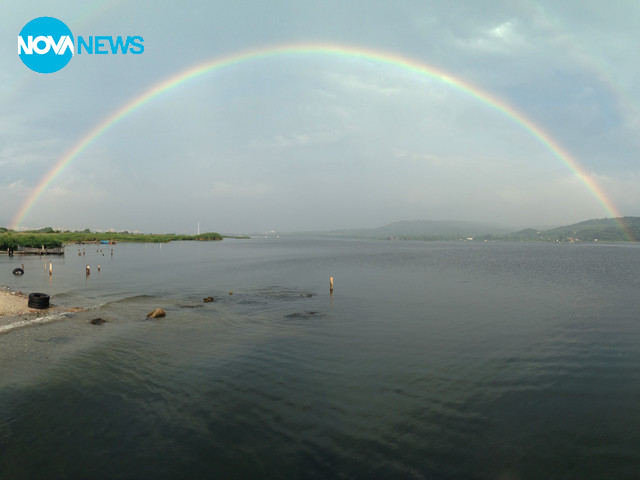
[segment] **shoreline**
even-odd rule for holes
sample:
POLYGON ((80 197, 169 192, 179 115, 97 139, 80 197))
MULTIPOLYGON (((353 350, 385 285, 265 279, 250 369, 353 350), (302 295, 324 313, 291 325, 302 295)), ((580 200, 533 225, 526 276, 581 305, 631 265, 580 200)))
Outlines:
POLYGON ((51 309, 43 310, 28 308, 28 296, 20 292, 13 292, 6 287, 0 287, 0 334, 8 333, 16 329, 43 322, 51 309))
POLYGON ((21 317, 27 315, 36 315, 39 313, 49 311, 30 308, 28 306, 28 296, 20 292, 14 292, 5 287, 0 290, 0 320, 4 319, 7 317, 21 317))
POLYGON ((47 309, 36 309, 28 307, 28 302, 29 296, 19 291, 13 292, 7 287, 0 287, 0 334, 8 332, 18 328, 46 322, 46 318, 53 314, 70 313, 84 311, 86 308, 76 307, 65 307, 52 305, 47 309))

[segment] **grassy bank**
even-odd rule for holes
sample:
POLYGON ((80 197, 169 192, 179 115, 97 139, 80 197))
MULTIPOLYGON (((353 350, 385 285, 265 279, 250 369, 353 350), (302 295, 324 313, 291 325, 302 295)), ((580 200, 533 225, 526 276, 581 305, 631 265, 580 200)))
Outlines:
POLYGON ((121 243, 129 242, 148 243, 165 243, 173 241, 217 241, 223 238, 219 233, 211 232, 194 235, 160 234, 133 234, 124 232, 116 233, 69 232, 58 232, 54 231, 48 232, 26 232, 0 231, 0 251, 9 248, 17 249, 18 245, 26 247, 35 247, 56 248, 65 244, 86 243, 105 241, 111 241, 121 243))

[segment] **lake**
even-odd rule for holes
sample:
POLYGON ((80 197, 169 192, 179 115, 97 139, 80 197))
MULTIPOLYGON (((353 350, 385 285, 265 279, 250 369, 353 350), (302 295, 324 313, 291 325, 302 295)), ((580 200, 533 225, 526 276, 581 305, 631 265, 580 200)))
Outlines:
POLYGON ((9 329, 0 335, 0 478, 451 478, 637 478, 640 467, 640 245, 375 241, 286 237, 215 242, 67 246, 65 257, 0 257, 0 283, 19 291, 50 293, 52 305, 86 307, 86 311, 48 316, 41 325, 9 329), (145 319, 146 313, 156 307, 165 308, 166 318, 145 319), (15 278, 10 272, 24 261, 25 275, 15 278), (89 323, 98 316, 108 321, 101 326, 89 323), (334 276, 335 293, 329 294, 329 276, 334 276))

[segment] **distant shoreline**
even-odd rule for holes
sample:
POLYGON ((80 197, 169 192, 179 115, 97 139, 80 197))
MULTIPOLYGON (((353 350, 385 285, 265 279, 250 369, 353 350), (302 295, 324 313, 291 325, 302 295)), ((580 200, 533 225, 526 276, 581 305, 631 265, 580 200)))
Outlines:
POLYGON ((119 243, 167 243, 173 241, 219 241, 224 238, 216 232, 209 232, 196 235, 156 234, 141 234, 125 232, 115 233, 69 232, 56 231, 48 228, 37 231, 17 232, 5 230, 4 232, 0 231, 0 250, 6 250, 12 248, 17 251, 18 246, 36 248, 60 248, 66 245, 88 243, 111 245, 119 243))

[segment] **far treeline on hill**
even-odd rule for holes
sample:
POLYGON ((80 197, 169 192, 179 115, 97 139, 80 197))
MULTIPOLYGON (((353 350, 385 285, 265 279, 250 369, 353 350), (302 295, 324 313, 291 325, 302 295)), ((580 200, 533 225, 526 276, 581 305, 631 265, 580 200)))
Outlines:
POLYGON ((344 230, 328 232, 328 236, 381 239, 434 241, 501 241, 524 242, 636 242, 640 241, 640 217, 593 219, 566 226, 543 230, 530 228, 516 231, 500 225, 477 222, 443 221, 407 221, 397 222, 373 229, 344 230))
POLYGON ((213 232, 191 235, 163 234, 141 234, 125 232, 111 233, 92 233, 88 228, 81 232, 57 231, 50 227, 32 231, 18 232, 12 231, 6 228, 0 227, 0 250, 11 248, 17 250, 18 246, 39 248, 43 246, 47 248, 57 248, 67 244, 109 241, 122 243, 129 242, 152 243, 165 243, 173 241, 217 241, 223 238, 220 234, 213 232))
POLYGON ((592 219, 571 225, 545 230, 525 229, 514 233, 497 235, 484 235, 473 239, 476 240, 501 241, 528 241, 561 242, 640 242, 640 217, 623 217, 616 218, 592 219))

